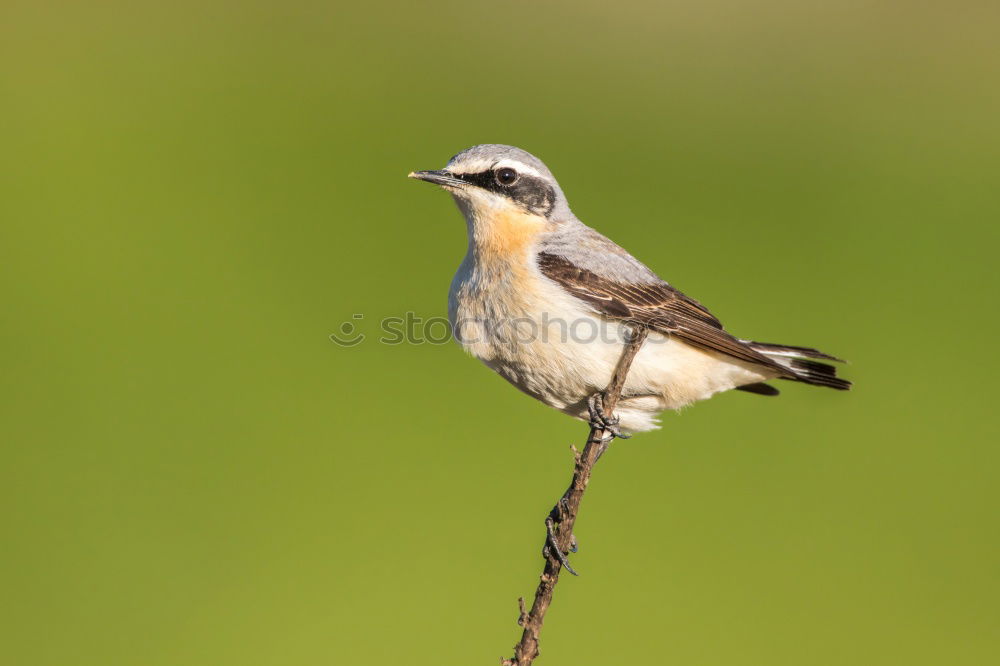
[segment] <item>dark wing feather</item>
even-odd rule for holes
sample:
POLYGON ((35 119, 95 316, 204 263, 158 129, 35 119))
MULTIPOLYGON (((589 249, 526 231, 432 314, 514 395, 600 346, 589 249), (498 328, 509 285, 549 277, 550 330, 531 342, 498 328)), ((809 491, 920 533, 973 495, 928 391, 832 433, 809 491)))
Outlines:
POLYGON ((629 284, 607 279, 574 264, 560 255, 543 252, 538 255, 538 264, 543 274, 606 317, 628 321, 667 334, 676 336, 688 343, 703 349, 720 352, 741 360, 777 369, 786 374, 788 370, 771 359, 754 350, 725 331, 721 323, 705 307, 664 282, 644 284, 629 284))
POLYGON ((766 396, 775 396, 780 394, 780 391, 776 388, 766 383, 756 383, 734 387, 738 390, 766 396))

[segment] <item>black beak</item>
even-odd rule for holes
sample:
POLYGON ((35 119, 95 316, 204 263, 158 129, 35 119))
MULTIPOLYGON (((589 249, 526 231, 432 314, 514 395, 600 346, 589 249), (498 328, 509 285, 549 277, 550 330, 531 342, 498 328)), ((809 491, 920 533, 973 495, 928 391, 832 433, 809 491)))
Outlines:
POLYGON ((425 170, 412 172, 408 176, 408 177, 425 181, 442 186, 449 186, 453 187, 466 185, 464 181, 447 170, 425 170))

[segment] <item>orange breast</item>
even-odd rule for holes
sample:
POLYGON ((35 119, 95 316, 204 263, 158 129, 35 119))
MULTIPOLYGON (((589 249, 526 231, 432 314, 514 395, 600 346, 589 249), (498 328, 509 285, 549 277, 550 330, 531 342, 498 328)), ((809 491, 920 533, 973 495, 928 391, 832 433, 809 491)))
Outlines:
POLYGON ((521 263, 528 248, 546 226, 546 220, 539 216, 526 213, 517 209, 511 208, 496 211, 477 220, 476 243, 481 259, 489 262, 521 263))

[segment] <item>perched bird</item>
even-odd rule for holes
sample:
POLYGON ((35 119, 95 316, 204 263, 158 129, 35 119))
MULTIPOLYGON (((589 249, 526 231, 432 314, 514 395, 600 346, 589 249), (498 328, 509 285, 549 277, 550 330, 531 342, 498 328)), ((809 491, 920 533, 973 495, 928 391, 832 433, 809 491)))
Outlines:
POLYGON ((452 195, 467 222, 468 250, 452 282, 449 297, 449 317, 456 338, 463 348, 525 393, 569 415, 599 425, 618 436, 659 428, 658 415, 665 410, 675 410, 731 388, 764 395, 779 394, 766 380, 783 379, 844 390, 851 387, 826 361, 840 360, 811 348, 756 342, 732 336, 704 306, 677 290, 622 248, 575 217, 551 171, 535 156, 510 145, 482 144, 453 156, 444 169, 411 172, 409 176, 441 186, 452 195), (614 415, 603 414, 598 398, 609 383, 631 331, 643 327, 649 333, 630 369, 614 415))

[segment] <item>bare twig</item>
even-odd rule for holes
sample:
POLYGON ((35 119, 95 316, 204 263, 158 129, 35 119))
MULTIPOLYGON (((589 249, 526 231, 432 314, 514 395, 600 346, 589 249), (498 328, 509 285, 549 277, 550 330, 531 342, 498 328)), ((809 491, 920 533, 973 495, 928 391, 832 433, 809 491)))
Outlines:
MULTIPOLYGON (((523 599, 519 599, 520 613, 518 624, 523 627, 522 637, 514 649, 514 657, 501 660, 502 666, 530 666, 539 654, 539 636, 545 614, 551 602, 561 569, 565 566, 569 571, 575 574, 566 561, 565 553, 574 549, 573 528, 578 515, 581 500, 589 482, 593 467, 608 445, 604 440, 606 430, 592 424, 584 450, 580 453, 573 446, 574 458, 574 470, 571 484, 546 518, 546 538, 543 553, 545 564, 531 609, 525 614, 523 599)), ((637 328, 630 336, 610 382, 603 396, 603 409, 606 415, 611 415, 619 399, 632 363, 646 338, 648 332, 643 328, 637 328)))

